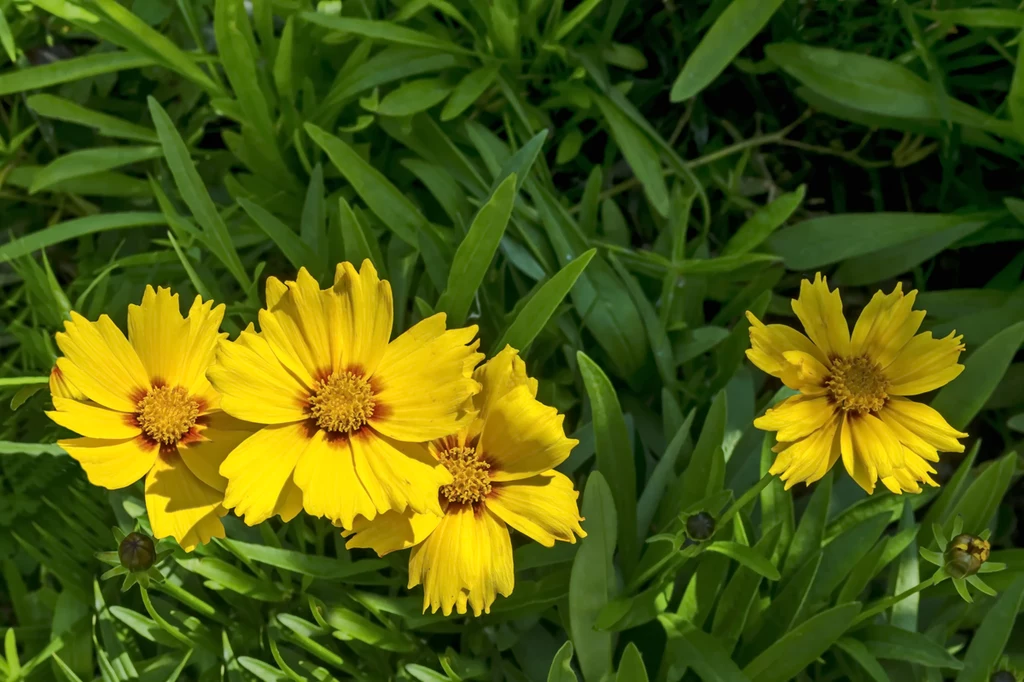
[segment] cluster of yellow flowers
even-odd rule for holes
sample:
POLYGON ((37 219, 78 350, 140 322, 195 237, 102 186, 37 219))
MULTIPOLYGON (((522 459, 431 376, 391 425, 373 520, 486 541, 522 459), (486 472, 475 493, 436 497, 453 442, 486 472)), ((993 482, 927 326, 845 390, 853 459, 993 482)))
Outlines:
MULTIPOLYGON (((97 485, 117 490, 145 478, 146 505, 154 535, 175 538, 186 551, 225 533, 220 518, 231 508, 251 526, 276 515, 288 521, 303 510, 340 526, 350 548, 371 548, 381 555, 410 547, 409 588, 423 583, 425 610, 488 612, 497 594, 510 595, 515 581, 508 525, 545 546, 585 536, 572 480, 554 470, 578 443, 564 436, 563 416, 537 400, 537 380, 529 378, 517 350, 507 347, 482 364, 476 327, 447 330, 443 313, 427 318, 392 340, 393 302, 390 286, 366 260, 358 272, 349 262, 338 265, 334 285, 324 290, 304 268, 293 282, 269 278, 258 331, 251 325, 232 341, 219 331, 225 308, 197 298, 183 319, 176 294, 147 286, 141 305, 128 307, 128 337, 105 315, 94 323, 75 313, 56 338, 62 353, 51 376, 52 419, 83 437, 59 442, 97 485)), ((961 437, 934 409, 906 398, 942 387, 960 373, 961 337, 917 334, 925 312, 912 310, 917 292, 875 293, 850 334, 839 294, 820 276, 805 282, 792 306, 807 335, 783 325, 765 325, 750 313, 751 362, 799 393, 770 409, 753 425, 777 433, 776 460, 770 471, 791 486, 818 480, 841 458, 851 477, 870 494, 879 479, 891 492, 921 492, 920 482, 932 485, 939 451, 962 451, 961 437)))
POLYGON ((424 610, 488 612, 497 594, 510 595, 514 581, 510 526, 546 546, 584 536, 572 480, 554 470, 578 442, 565 437, 561 414, 537 400, 537 385, 514 348, 507 347, 482 365, 476 327, 446 330, 444 313, 427 318, 392 340, 393 302, 390 286, 366 260, 358 272, 349 262, 338 265, 333 286, 324 290, 304 268, 292 282, 269 277, 258 332, 251 325, 233 342, 219 329, 226 307, 197 298, 183 319, 177 294, 147 286, 141 305, 128 307, 128 337, 105 315, 94 323, 75 313, 56 338, 62 354, 51 375, 52 420, 83 436, 59 443, 82 466, 93 484, 114 490, 145 479, 146 508, 155 537, 174 537, 186 551, 225 533, 220 519, 230 508, 252 526, 276 515, 288 521, 303 510, 341 527, 350 547, 371 548, 381 555, 410 547, 409 587, 424 584, 424 610))

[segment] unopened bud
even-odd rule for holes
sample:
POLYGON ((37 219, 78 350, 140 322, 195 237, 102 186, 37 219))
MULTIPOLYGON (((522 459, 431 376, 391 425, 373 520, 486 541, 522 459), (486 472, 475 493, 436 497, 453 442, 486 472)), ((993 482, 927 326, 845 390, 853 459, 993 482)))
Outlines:
POLYGON ((687 518, 686 523, 686 533, 692 540, 701 541, 709 539, 713 534, 715 530, 715 520, 713 516, 706 512, 700 512, 687 518))
POLYGON ((990 544, 982 538, 966 534, 961 534, 953 538, 948 544, 944 554, 946 572, 953 578, 965 578, 976 574, 983 563, 989 558, 990 550, 990 544))
POLYGON ((124 538, 120 544, 118 554, 121 564, 125 568, 134 572, 145 571, 152 566, 156 555, 153 540, 147 535, 136 532, 132 532, 124 538))

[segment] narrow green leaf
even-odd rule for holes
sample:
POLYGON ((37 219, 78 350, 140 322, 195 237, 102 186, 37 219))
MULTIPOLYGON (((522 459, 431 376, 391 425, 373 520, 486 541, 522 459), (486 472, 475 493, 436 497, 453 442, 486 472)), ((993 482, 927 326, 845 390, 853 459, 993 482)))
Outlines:
MULTIPOLYGON (((719 600, 712 623, 711 634, 719 640, 726 651, 732 654, 746 626, 757 597, 763 576, 760 570, 774 566, 766 557, 772 555, 781 533, 782 525, 776 525, 766 532, 753 548, 738 544, 745 551, 749 550, 750 557, 755 557, 761 568, 757 570, 744 565, 735 571, 725 587, 719 600)), ((715 542, 710 548, 722 542, 715 542)))
MULTIPOLYGON (((901 532, 909 531, 915 534, 901 554, 897 568, 893 594, 900 594, 914 587, 920 580, 920 575, 916 537, 917 533, 917 525, 911 503, 908 499, 904 505, 900 525, 901 532)), ((918 609, 920 594, 914 594, 893 606, 892 610, 891 623, 895 626, 910 631, 918 631, 918 609)))
POLYGON ((806 185, 800 185, 796 191, 783 194, 766 206, 760 209, 735 232, 721 252, 721 256, 728 256, 744 254, 758 247, 777 229, 788 220, 802 203, 806 192, 806 185))
POLYGON ((385 42, 427 48, 440 51, 464 54, 472 54, 471 52, 447 40, 425 33, 404 27, 389 21, 364 19, 349 17, 331 16, 314 12, 303 12, 298 15, 307 21, 346 35, 355 35, 385 42))
MULTIPOLYGON (((932 504, 919 525, 918 539, 921 547, 926 547, 928 543, 928 534, 935 524, 940 524, 953 517, 951 512, 957 502, 961 499, 971 482, 970 478, 973 472, 974 463, 980 450, 981 440, 978 438, 960 463, 952 478, 942 487, 942 491, 939 496, 932 504)), ((944 547, 939 546, 938 550, 943 551, 944 547)))
POLYGON ((406 194, 400 191, 380 172, 360 156, 346 143, 315 125, 307 123, 304 128, 313 141, 325 151, 332 162, 370 209, 380 218, 382 222, 407 244, 418 248, 417 232, 428 229, 426 220, 406 194))
POLYGON ((689 56, 671 89, 670 98, 672 102, 680 102, 695 96, 721 74, 725 69, 767 24, 773 15, 782 4, 784 0, 732 0, 703 37, 697 47, 689 56))
POLYGON ((573 654, 573 646, 571 641, 566 641, 557 651, 551 663, 547 677, 547 682, 577 682, 578 678, 572 669, 571 665, 573 654))
POLYGON ((654 210, 661 216, 668 216, 670 200, 662 169, 662 164, 657 150, 646 134, 642 131, 610 100, 595 94, 594 99, 607 123, 618 147, 634 172, 654 210))
POLYGON ((25 99, 28 106, 40 115, 93 128, 104 136, 154 143, 159 141, 155 131, 108 114, 84 107, 70 100, 48 94, 35 94, 25 99))
MULTIPOLYGON (((703 499, 719 490, 720 486, 714 475, 717 466, 724 463, 723 443, 728 416, 727 394, 723 389, 715 395, 687 467, 679 478, 681 485, 676 501, 686 504, 703 499)), ((674 516, 678 508, 671 511, 674 516)))
POLYGON ((931 10, 923 9, 915 9, 916 13, 929 19, 943 24, 964 26, 974 28, 1007 28, 1024 29, 1024 14, 1016 10, 1010 9, 988 8, 965 8, 963 9, 931 10))
POLYGON ((0 10, 0 43, 12 64, 17 63, 17 55, 15 41, 9 24, 4 13, 0 10))
POLYGON ((500 69, 497 65, 493 65, 475 70, 466 75, 453 90, 440 115, 441 120, 446 122, 455 119, 480 98, 483 94, 494 82, 500 69))
POLYGON ((0 96, 45 88, 50 86, 108 73, 151 66, 156 63, 150 57, 126 52, 106 52, 67 59, 48 64, 11 71, 0 75, 0 96))
POLYGON ((666 656, 669 662, 665 668, 669 679, 679 679, 686 668, 692 668, 702 680, 713 680, 717 682, 749 682, 750 678, 733 662, 728 651, 717 638, 709 635, 675 614, 664 614, 658 618, 665 629, 668 640, 666 644, 666 656))
POLYGON ((514 173, 502 183, 477 213, 466 236, 458 247, 448 276, 447 287, 438 300, 434 310, 447 312, 449 325, 455 327, 463 325, 472 303, 494 258, 512 213, 517 179, 514 173))
POLYGON ((523 352, 546 325, 556 310, 561 304, 595 254, 597 249, 591 249, 569 263, 540 287, 523 307, 516 318, 493 348, 499 350, 509 345, 523 352))
POLYGON ((816 484, 810 500, 801 517, 791 542, 783 567, 782 575, 790 575, 797 569, 811 556, 821 548, 824 536, 831 500, 831 495, 834 476, 830 471, 816 484))
POLYGON ((649 678, 643 660, 641 653, 634 642, 629 642, 626 646, 620 659, 619 666, 616 675, 615 682, 649 682, 649 678))
POLYGON ((612 672, 613 637, 611 633, 596 631, 594 626, 601 611, 611 598, 616 582, 612 559, 616 545, 616 511, 612 493, 600 471, 590 473, 583 497, 582 515, 586 520, 587 537, 583 538, 572 566, 569 585, 569 619, 571 638, 585 682, 600 682, 612 672))
POLYGON ((276 602, 284 600, 286 595, 278 586, 252 576, 233 565, 219 559, 206 557, 208 558, 198 558, 176 559, 177 563, 188 571, 195 573, 234 592, 258 601, 276 602))
POLYGON ((36 173, 29 190, 30 195, 64 181, 101 172, 151 159, 158 158, 162 155, 161 147, 94 147, 69 153, 56 159, 36 173))
POLYGON ((166 225, 166 219, 162 214, 150 212, 125 212, 100 214, 74 219, 59 223, 31 233, 0 246, 0 262, 14 259, 34 252, 49 246, 90 234, 118 229, 162 225, 166 225))
POLYGON ((654 468, 642 492, 637 507, 637 537, 646 537, 649 529, 669 482, 674 474, 677 460, 682 449, 689 436, 690 429, 696 412, 692 409, 677 431, 654 468))
POLYGON ((70 667, 54 652, 52 658, 62 673, 65 679, 69 682, 83 682, 70 667))
POLYGON ((555 42, 560 42, 575 28, 586 19, 587 16, 600 4, 601 0, 583 0, 561 21, 554 34, 554 38, 555 42))
POLYGON ((535 135, 503 163, 491 187, 491 193, 509 176, 513 174, 517 175, 516 190, 517 194, 521 189, 526 181, 547 137, 548 131, 544 129, 535 135))
MULTIPOLYGON (((1017 467, 1018 457, 1015 452, 1010 452, 999 459, 989 463, 961 497, 947 517, 947 521, 943 524, 944 536, 948 537, 956 518, 962 518, 964 531, 973 534, 978 534, 985 530, 998 509, 1012 482, 1017 467)), ((945 547, 939 547, 938 551, 943 551, 945 547)))
POLYGON ((965 368, 961 375, 941 389, 930 405, 940 412, 954 428, 963 430, 981 410, 998 385, 1024 340, 1024 322, 1018 322, 1006 328, 970 354, 963 363, 965 368))
MULTIPOLYGON (((1013 123, 1017 131, 1018 139, 1024 138, 1024 65, 1021 60, 1024 56, 1024 30, 1018 37, 1017 62, 1015 66, 1009 92, 1007 96, 1007 105, 1011 115, 1013 123)), ((1013 12, 1020 17, 1021 12, 1013 12)))
POLYGON ((273 242, 296 270, 303 267, 311 267, 315 269, 315 265, 319 259, 307 243, 303 240, 288 226, 261 206, 247 199, 239 198, 238 203, 252 219, 256 224, 273 242))
POLYGON ((884 668, 877 659, 865 646, 862 642, 851 638, 841 638, 836 642, 836 646, 854 659, 875 682, 891 682, 889 677, 884 668))
POLYGON ((776 567, 762 554, 755 549, 735 542, 727 541, 716 541, 706 547, 706 551, 716 552, 729 557, 746 567, 766 578, 776 581, 781 577, 776 567))
POLYGON ((744 635, 744 645, 737 660, 750 660, 802 621, 809 610, 808 600, 822 560, 822 555, 820 551, 804 563, 784 584, 781 591, 773 598, 762 616, 759 629, 752 633, 744 635))
POLYGON ((1009 588, 1002 594, 988 611, 980 625, 972 637, 963 662, 963 667, 956 678, 956 682, 985 682, 1001 657, 1009 641, 1012 629, 1024 602, 1024 576, 1018 576, 1009 588))
POLYGON ((754 682, 787 682, 814 661, 839 639, 852 623, 862 608, 859 602, 837 606, 821 613, 803 623, 779 639, 744 668, 743 672, 754 682))
POLYGON ((377 256, 372 234, 357 217, 344 197, 339 197, 339 218, 344 246, 344 251, 346 259, 353 263, 360 263, 367 259, 379 266, 384 262, 377 256))
POLYGON ((872 625, 858 632, 857 636, 874 656, 881 659, 898 660, 930 667, 950 669, 960 669, 962 665, 960 661, 951 655, 943 646, 924 634, 909 631, 890 625, 872 625))
POLYGON ((376 109, 376 113, 382 116, 393 116, 397 117, 410 116, 429 109, 439 103, 447 97, 452 89, 442 78, 428 78, 408 81, 386 95, 379 103, 376 109))
POLYGON ((325 277, 331 273, 328 272, 327 221, 324 193, 323 170, 319 163, 313 168, 306 194, 300 221, 300 234, 303 242, 311 248, 314 260, 309 263, 310 268, 315 272, 318 279, 325 277))

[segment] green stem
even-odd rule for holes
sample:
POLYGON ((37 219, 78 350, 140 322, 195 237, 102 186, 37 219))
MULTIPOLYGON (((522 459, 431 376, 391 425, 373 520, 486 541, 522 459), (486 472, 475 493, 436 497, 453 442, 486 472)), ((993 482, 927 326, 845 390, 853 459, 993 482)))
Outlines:
POLYGON ((724 527, 733 516, 740 511, 756 497, 773 479, 775 476, 767 472, 754 486, 749 489, 729 507, 718 522, 719 528, 724 527))
POLYGON ((224 625, 230 625, 230 623, 219 614, 213 606, 202 600, 180 587, 165 580, 153 583, 153 587, 184 604, 188 606, 200 614, 213 619, 224 625))
POLYGON ((195 647, 196 643, 186 635, 168 622, 156 611, 151 602, 147 588, 140 585, 140 591, 146 610, 155 622, 164 630, 169 633, 172 637, 185 645, 190 649, 195 647))
POLYGON ((896 595, 880 600, 859 615, 852 625, 856 625, 875 616, 890 608, 903 600, 920 592, 936 583, 935 576, 921 582, 916 586, 896 595))

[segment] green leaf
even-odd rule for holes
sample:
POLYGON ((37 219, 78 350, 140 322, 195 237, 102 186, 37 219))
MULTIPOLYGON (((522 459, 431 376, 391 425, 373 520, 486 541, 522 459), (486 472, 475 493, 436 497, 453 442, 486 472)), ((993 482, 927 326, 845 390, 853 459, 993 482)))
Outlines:
POLYGON ((9 24, 4 13, 0 10, 0 43, 12 64, 17 62, 17 55, 15 41, 9 24))
POLYGON ((386 177, 354 151, 349 145, 315 125, 307 123, 304 128, 311 139, 325 151, 332 162, 366 204, 388 228, 409 245, 418 248, 417 232, 429 229, 426 220, 409 198, 392 184, 386 177))
MULTIPOLYGON (((1021 60, 1024 56, 1024 42, 1018 37, 1018 45, 1017 60, 1006 101, 1012 120, 1017 132, 1018 139, 1024 138, 1024 65, 1021 60)), ((1021 12, 1013 12, 1016 16, 1021 17, 1021 12)))
POLYGON ((252 219, 256 224, 273 242, 296 270, 303 267, 315 267, 318 257, 307 244, 288 226, 261 206, 245 198, 239 198, 238 203, 252 219))
POLYGON ((641 653, 634 642, 629 642, 624 650, 619 662, 619 666, 616 675, 615 682, 649 682, 649 678, 647 672, 641 653))
POLYGON ((547 682, 577 682, 578 678, 572 669, 571 665, 573 653, 573 646, 571 641, 566 641, 557 651, 551 663, 547 677, 547 682))
MULTIPOLYGON (((990 462, 977 477, 946 517, 947 521, 943 524, 944 536, 948 537, 956 518, 961 517, 965 533, 977 534, 985 530, 998 509, 1012 482, 1017 467, 1018 457, 1015 452, 1009 452, 1000 459, 990 462)), ((938 551, 943 551, 945 547, 938 547, 938 551)))
POLYGON ((750 678, 731 659, 728 651, 717 638, 705 633, 684 619, 674 614, 663 614, 658 618, 665 630, 668 639, 666 643, 667 673, 668 679, 679 679, 686 668, 692 668, 702 680, 713 680, 717 682, 749 682, 750 678))
POLYGON ((706 551, 716 552, 729 557, 762 576, 777 581, 781 577, 776 567, 761 553, 755 549, 735 542, 727 541, 716 541, 706 547, 706 551))
POLYGON ((856 560, 868 552, 882 534, 891 517, 890 513, 883 513, 867 519, 839 536, 827 545, 823 551, 823 558, 810 598, 812 603, 819 599, 825 599, 836 589, 855 567, 856 560))
POLYGON ((219 559, 209 558, 176 558, 177 563, 188 571, 195 573, 229 590, 258 601, 276 602, 284 600, 286 595, 278 586, 252 576, 233 565, 219 559))
POLYGON ((546 140, 548 132, 546 128, 535 135, 503 163, 491 187, 491 193, 511 175, 515 174, 518 178, 516 184, 516 192, 519 192, 530 175, 531 170, 546 140))
POLYGON ((663 174, 661 161, 657 150, 646 134, 642 131, 610 100, 595 94, 594 99, 607 122, 614 140, 634 172, 654 210, 661 216, 668 216, 670 201, 663 174))
POLYGON ((376 109, 376 113, 383 116, 409 116, 431 108, 446 98, 453 89, 440 78, 428 78, 415 80, 404 83, 394 90, 388 93, 379 103, 376 109))
POLYGON ((482 96, 485 91, 493 84, 499 72, 499 68, 496 64, 475 70, 466 75, 453 90, 440 115, 440 120, 446 122, 456 118, 460 115, 482 96))
POLYGON ((154 143, 159 141, 155 131, 108 114, 84 107, 70 100, 48 94, 35 94, 25 99, 28 106, 40 115, 93 128, 105 136, 154 143))
POLYGON ((560 42, 577 26, 600 4, 601 0, 584 0, 578 4, 574 8, 560 23, 554 34, 554 38, 555 42, 560 42))
POLYGON ((811 498, 804 511, 794 534, 783 567, 782 575, 789 575, 802 566, 808 558, 818 552, 822 545, 831 502, 831 496, 834 474, 830 471, 815 486, 811 498))
POLYGON ((850 638, 841 638, 836 642, 836 646, 854 659, 875 682, 891 682, 889 677, 885 670, 864 644, 857 640, 850 638))
POLYGON ((744 645, 737 660, 749 660, 776 641, 780 635, 788 632, 797 624, 803 620, 803 615, 811 611, 808 600, 822 560, 822 555, 820 551, 804 563, 802 567, 786 580, 781 591, 772 599, 760 621, 760 627, 749 636, 744 633, 744 645))
POLYGON ((517 179, 514 173, 508 177, 494 192, 487 202, 481 207, 473 221, 467 234, 457 249, 447 280, 447 287, 440 297, 435 308, 438 312, 445 311, 448 316, 448 325, 455 327, 462 326, 472 303, 491 265, 512 213, 517 179))
POLYGON ((655 466, 642 492, 637 507, 637 537, 645 537, 663 497, 665 490, 675 471, 676 462, 681 451, 689 436, 690 429, 696 412, 692 410, 679 428, 655 466))
POLYGON ((47 247, 86 235, 112 230, 140 227, 166 225, 166 219, 162 214, 149 212, 125 212, 100 214, 77 218, 53 225, 31 233, 0 246, 0 263, 33 253, 47 247))
POLYGON ((449 41, 428 34, 404 27, 388 21, 326 15, 314 12, 300 12, 299 17, 333 31, 348 35, 355 35, 385 42, 427 48, 440 51, 464 54, 472 54, 471 52, 449 41))
POLYGON ((992 8, 958 9, 938 10, 916 9, 916 13, 933 21, 948 25, 956 25, 974 28, 1009 28, 1020 29, 1024 28, 1024 14, 1016 10, 992 8))
POLYGON ((971 217, 958 215, 901 213, 880 213, 853 213, 816 217, 778 231, 770 237, 767 243, 769 249, 783 258, 788 270, 810 270, 915 240, 952 229, 966 222, 975 222, 971 217))
MULTIPOLYGON (((744 566, 735 571, 723 591, 714 615, 711 632, 720 641, 727 652, 732 653, 743 632, 755 603, 762 580, 763 574, 757 570, 744 566)), ((780 537, 782 526, 776 525, 766 532, 753 548, 738 544, 737 546, 749 551, 750 556, 756 557, 762 569, 773 566, 769 560, 761 561, 766 555, 771 555, 780 537)), ((709 551, 715 544, 724 544, 719 541, 708 547, 709 551)))
POLYGON ((670 95, 671 102, 681 102, 698 94, 721 74, 725 69, 767 24, 773 15, 783 3, 783 0, 732 0, 720 15, 685 62, 683 69, 673 84, 670 95))
POLYGON ((772 235, 772 233, 788 220, 803 202, 806 192, 806 185, 800 185, 796 191, 783 194, 766 206, 757 210, 732 236, 721 253, 722 256, 732 256, 746 253, 756 248, 772 235))
MULTIPOLYGON (((916 540, 918 528, 911 503, 908 499, 904 505, 900 526, 900 533, 908 531, 914 534, 911 540, 901 554, 899 563, 897 567, 893 594, 900 594, 914 587, 920 581, 920 573, 918 557, 918 549, 916 540)), ((891 620, 892 624, 905 630, 918 631, 918 609, 920 598, 920 594, 914 594, 893 606, 891 620)))
POLYGON ((546 325, 596 253, 596 248, 587 251, 569 263, 540 287, 527 302, 493 348, 499 350, 509 345, 521 351, 525 350, 546 325))
POLYGON ((339 218, 344 246, 344 251, 346 259, 353 263, 360 263, 367 259, 379 265, 383 262, 377 255, 372 233, 357 217, 344 197, 339 197, 339 218))
POLYGON ((101 172, 151 159, 158 158, 162 155, 161 147, 95 147, 69 153, 56 159, 36 173, 29 190, 30 195, 64 181, 101 172))
POLYGON ((69 682, 83 682, 68 665, 55 653, 51 656, 65 678, 69 682))
POLYGON ((590 402, 595 434, 597 469, 603 476, 603 480, 610 481, 612 497, 618 522, 618 539, 619 555, 625 573, 629 574, 636 563, 638 554, 636 519, 637 506, 636 493, 636 475, 630 437, 614 386, 601 368, 582 351, 577 351, 577 360, 590 402))
POLYGON ((1012 629, 1024 602, 1024 576, 1018 576, 1009 588, 996 601, 988 611, 972 638, 963 661, 963 667, 956 678, 956 682, 985 682, 1000 659, 1009 641, 1012 629))
POLYGON ((275 567, 307 576, 327 580, 344 581, 355 576, 379 571, 387 564, 383 560, 367 559, 356 561, 340 561, 336 559, 307 554, 300 552, 228 539, 221 539, 217 541, 225 545, 233 552, 249 560, 270 565, 275 567))
POLYGON ((572 566, 569 585, 569 619, 571 638, 585 682, 599 682, 612 672, 613 637, 611 633, 597 631, 594 626, 601 611, 611 598, 616 582, 612 559, 616 545, 616 510, 611 491, 600 472, 596 471, 589 476, 583 497, 582 515, 586 520, 587 537, 583 538, 572 566))
POLYGON ((963 430, 981 410, 998 385, 1024 340, 1024 322, 1018 322, 1006 328, 970 354, 963 363, 965 368, 961 375, 941 389, 930 405, 940 412, 954 428, 963 430))
POLYGON ((837 641, 853 622, 862 608, 859 602, 836 606, 806 621, 775 642, 744 668, 743 672, 754 682, 787 682, 820 656, 837 641))
POLYGON ((107 52, 73 58, 39 66, 30 67, 0 74, 0 96, 41 89, 54 85, 124 70, 153 66, 155 62, 150 57, 126 52, 107 52))
POLYGON ((960 669, 962 665, 960 661, 951 655, 943 646, 924 634, 909 631, 890 625, 872 625, 858 632, 858 637, 876 658, 904 661, 930 667, 953 669, 960 669))
POLYGON ((318 279, 324 278, 329 275, 327 239, 327 218, 324 194, 323 169, 319 163, 313 168, 307 190, 300 221, 300 234, 303 242, 310 247, 313 252, 313 260, 307 263, 318 279))
POLYGON ((727 421, 727 395, 723 389, 715 395, 702 427, 701 432, 688 464, 682 475, 678 479, 681 486, 676 497, 677 501, 690 502, 703 499, 721 489, 721 483, 715 475, 716 468, 724 464, 723 443, 727 421))
POLYGON ((203 229, 214 252, 245 290, 249 290, 251 282, 242 264, 228 229, 211 198, 191 158, 189 151, 168 114, 154 97, 148 97, 148 104, 166 159, 181 197, 203 229))

